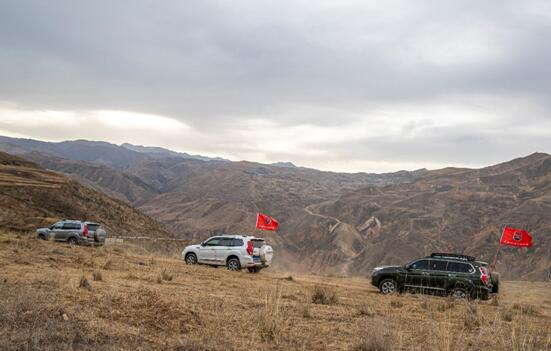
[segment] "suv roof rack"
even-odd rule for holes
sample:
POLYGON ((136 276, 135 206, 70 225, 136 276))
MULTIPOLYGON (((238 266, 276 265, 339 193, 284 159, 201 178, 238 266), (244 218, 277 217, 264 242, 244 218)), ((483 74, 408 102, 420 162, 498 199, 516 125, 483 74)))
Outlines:
POLYGON ((475 261, 476 259, 475 257, 466 255, 449 253, 433 253, 429 256, 435 258, 449 258, 462 260, 467 261, 475 261))

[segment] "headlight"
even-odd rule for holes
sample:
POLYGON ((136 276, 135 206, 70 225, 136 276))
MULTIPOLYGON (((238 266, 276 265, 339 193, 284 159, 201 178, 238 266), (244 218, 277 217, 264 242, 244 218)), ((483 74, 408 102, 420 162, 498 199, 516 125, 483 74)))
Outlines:
POLYGON ((376 272, 384 268, 385 267, 375 267, 373 270, 373 272, 376 272))

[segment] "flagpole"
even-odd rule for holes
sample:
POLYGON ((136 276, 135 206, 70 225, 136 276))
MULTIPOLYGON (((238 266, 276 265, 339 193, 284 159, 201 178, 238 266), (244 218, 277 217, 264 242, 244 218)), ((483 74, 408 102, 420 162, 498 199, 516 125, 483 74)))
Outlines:
POLYGON ((497 263, 497 259, 498 255, 500 252, 502 246, 501 244, 501 240, 503 236, 504 230, 506 228, 503 228, 502 232, 502 236, 501 236, 498 244, 498 248, 497 249, 493 260, 491 265, 490 266, 490 273, 495 270, 495 267, 497 263))
POLYGON ((492 272, 495 268, 497 262, 497 258, 502 246, 501 243, 498 246, 497 250, 494 257, 493 261, 490 267, 490 272, 492 272))

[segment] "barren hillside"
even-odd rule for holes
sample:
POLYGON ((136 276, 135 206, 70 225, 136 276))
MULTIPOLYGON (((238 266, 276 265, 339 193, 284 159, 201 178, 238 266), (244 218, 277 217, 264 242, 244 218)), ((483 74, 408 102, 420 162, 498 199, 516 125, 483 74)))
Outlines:
POLYGON ((69 179, 61 174, 45 170, 35 164, 15 156, 0 152, 0 228, 19 231, 34 231, 37 227, 52 224, 63 218, 98 221, 104 225, 112 235, 138 235, 169 236, 172 235, 151 218, 121 201, 109 197, 103 194, 69 179))

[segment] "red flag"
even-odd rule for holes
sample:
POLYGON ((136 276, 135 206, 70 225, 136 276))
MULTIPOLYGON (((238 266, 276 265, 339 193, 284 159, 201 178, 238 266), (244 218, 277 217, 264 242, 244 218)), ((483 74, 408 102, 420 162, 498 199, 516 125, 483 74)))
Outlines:
POLYGON ((271 217, 270 216, 259 213, 258 212, 256 226, 257 229, 266 230, 277 231, 279 225, 278 221, 271 217))
POLYGON ((530 234, 525 230, 521 230, 506 226, 504 230, 500 240, 500 244, 519 247, 532 247, 532 238, 530 234))

